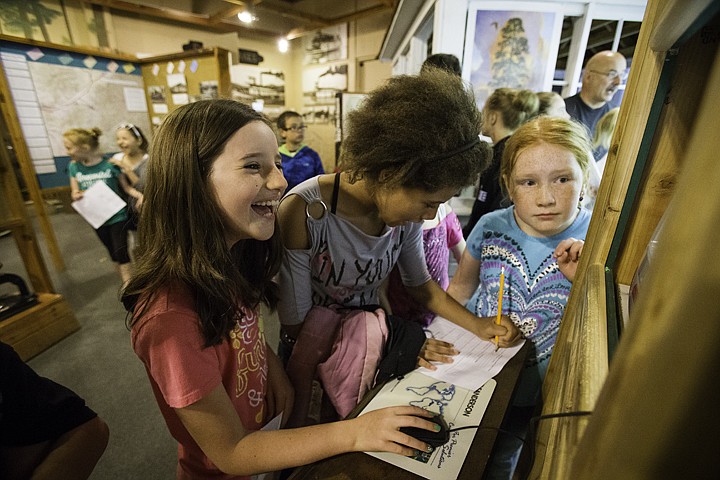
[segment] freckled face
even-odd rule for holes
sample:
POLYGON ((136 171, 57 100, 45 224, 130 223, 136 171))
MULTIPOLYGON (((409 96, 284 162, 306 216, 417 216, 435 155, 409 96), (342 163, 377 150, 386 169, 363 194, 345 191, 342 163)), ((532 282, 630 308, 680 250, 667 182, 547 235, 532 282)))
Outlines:
POLYGON ((140 150, 141 141, 137 138, 130 132, 126 129, 119 129, 116 133, 116 141, 119 148, 127 155, 132 155, 136 153, 140 150))
POLYGON ((226 237, 229 247, 240 240, 253 238, 259 240, 268 240, 274 232, 275 215, 280 198, 287 187, 287 183, 283 176, 276 138, 272 130, 262 122, 254 121, 237 130, 229 139, 223 151, 213 163, 209 179, 211 188, 224 215, 226 226, 226 237))
POLYGON ((539 237, 548 237, 561 233, 573 223, 578 212, 578 203, 583 184, 582 170, 573 154, 561 147, 544 143, 539 143, 524 150, 518 156, 509 182, 511 198, 515 206, 514 215, 519 227, 530 236, 539 237))
POLYGON ((459 190, 455 188, 448 188, 435 192, 427 192, 421 189, 398 188, 394 189, 381 190, 375 199, 379 210, 379 215, 388 226, 396 226, 408 222, 417 223, 435 218, 439 205, 450 199, 459 190))

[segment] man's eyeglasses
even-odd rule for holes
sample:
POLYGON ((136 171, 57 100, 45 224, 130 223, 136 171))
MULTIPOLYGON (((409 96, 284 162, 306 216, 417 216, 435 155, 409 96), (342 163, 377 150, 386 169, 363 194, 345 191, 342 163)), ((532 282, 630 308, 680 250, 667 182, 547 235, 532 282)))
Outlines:
POLYGON ((615 70, 611 70, 608 72, 602 72, 594 70, 588 70, 591 72, 600 75, 606 76, 609 80, 613 81, 619 77, 621 81, 625 81, 627 78, 627 74, 625 71, 619 72, 615 70))
POLYGON ((297 126, 293 126, 282 129, 285 130, 291 130, 295 132, 302 131, 306 129, 308 127, 305 125, 301 125, 297 126))

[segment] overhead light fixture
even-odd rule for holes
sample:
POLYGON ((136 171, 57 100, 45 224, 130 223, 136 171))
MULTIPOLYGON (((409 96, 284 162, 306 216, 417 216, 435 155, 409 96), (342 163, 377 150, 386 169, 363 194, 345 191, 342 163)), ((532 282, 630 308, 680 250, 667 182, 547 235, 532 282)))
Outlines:
POLYGON ((237 18, 243 23, 248 24, 252 23, 255 19, 255 17, 249 11, 245 10, 245 11, 238 13, 237 18))
POLYGON ((278 40, 278 49, 281 53, 285 53, 288 51, 289 47, 289 42, 286 38, 282 38, 278 40))

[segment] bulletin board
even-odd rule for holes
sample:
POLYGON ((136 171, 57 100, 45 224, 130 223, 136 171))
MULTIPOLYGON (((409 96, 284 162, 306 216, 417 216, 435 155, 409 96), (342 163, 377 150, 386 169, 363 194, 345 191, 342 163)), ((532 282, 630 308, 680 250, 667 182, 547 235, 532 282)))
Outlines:
POLYGON ((230 98, 231 86, 229 64, 229 51, 219 48, 197 50, 142 59, 142 75, 145 86, 145 94, 149 108, 149 114, 153 128, 157 128, 168 114, 180 106, 203 99, 230 98))
POLYGON ((14 37, 0 36, 0 58, 25 142, 41 189, 68 185, 66 166, 69 160, 63 145, 62 133, 71 128, 99 128, 105 133, 100 138, 100 149, 104 154, 118 151, 115 141, 114 132, 120 123, 132 123, 149 132, 149 120, 140 65, 133 56, 104 56, 95 51, 81 49, 71 50, 63 46, 31 41, 20 42, 14 37))

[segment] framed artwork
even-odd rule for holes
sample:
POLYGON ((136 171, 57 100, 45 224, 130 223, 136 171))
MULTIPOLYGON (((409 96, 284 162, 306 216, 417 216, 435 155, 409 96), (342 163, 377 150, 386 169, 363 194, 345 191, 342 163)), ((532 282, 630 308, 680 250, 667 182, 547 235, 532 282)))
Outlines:
MULTIPOLYGON (((64 4, 59 0, 36 0, 32 1, 12 0, 4 0, 0 9, 0 34, 22 37, 26 39, 71 46, 73 45, 66 17, 64 4)), ((87 25, 89 30, 97 35, 98 28, 91 28, 87 25)))
POLYGON ((470 3, 467 22, 465 55, 463 61, 463 78, 472 84, 480 107, 496 88, 504 87, 530 89, 537 92, 551 90, 562 26, 563 16, 559 4, 535 2, 520 2, 476 1, 470 3))
POLYGON ((348 64, 332 64, 334 65, 315 66, 305 67, 303 70, 303 94, 305 106, 322 105, 330 105, 334 106, 335 102, 336 93, 347 90, 348 80, 348 64))
POLYGON ((264 67, 242 64, 238 64, 230 66, 231 86, 231 94, 233 99, 252 106, 255 110, 263 112, 273 121, 285 110, 285 77, 283 71, 270 69, 264 67))
POLYGON ((324 63, 347 59, 347 38, 348 24, 344 23, 336 26, 319 29, 303 37, 304 65, 324 64, 324 63))

